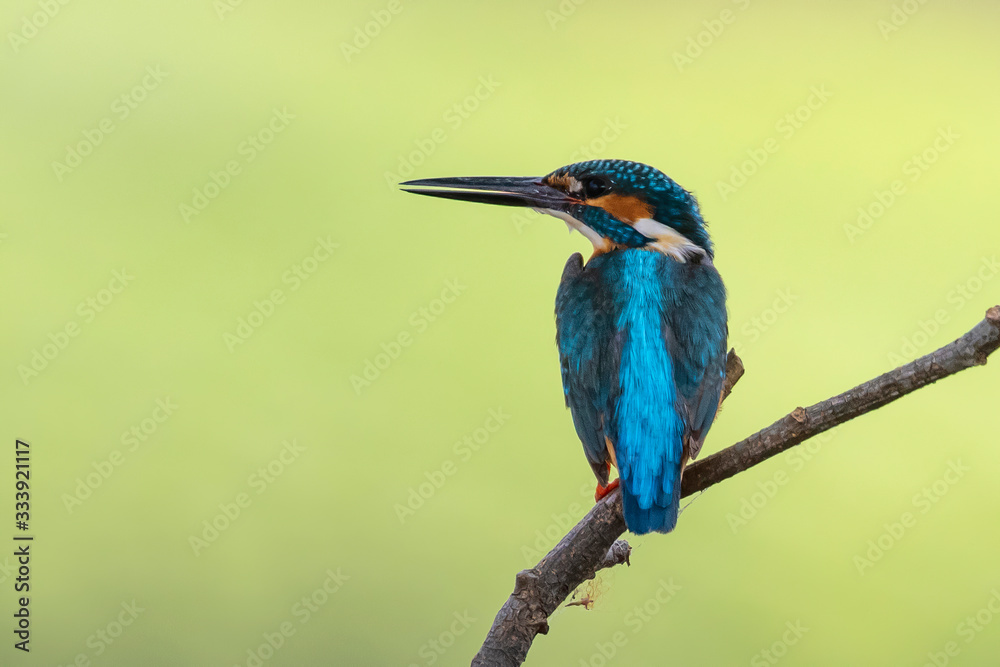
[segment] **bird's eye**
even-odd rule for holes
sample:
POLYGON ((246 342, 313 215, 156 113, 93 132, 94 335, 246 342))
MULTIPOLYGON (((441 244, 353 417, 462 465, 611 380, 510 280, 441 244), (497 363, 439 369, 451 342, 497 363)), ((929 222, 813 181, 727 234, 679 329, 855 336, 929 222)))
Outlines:
POLYGON ((599 176, 586 177, 582 182, 584 195, 589 199, 596 198, 608 193, 611 188, 611 184, 605 177, 599 176))

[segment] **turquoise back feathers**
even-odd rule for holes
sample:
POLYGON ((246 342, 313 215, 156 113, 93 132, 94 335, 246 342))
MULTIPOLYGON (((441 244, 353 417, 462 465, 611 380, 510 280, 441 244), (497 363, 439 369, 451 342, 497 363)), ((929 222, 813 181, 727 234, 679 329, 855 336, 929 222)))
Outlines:
POLYGON ((699 448, 716 414, 724 375, 727 335, 724 286, 711 263, 679 263, 659 253, 630 249, 599 255, 583 266, 579 254, 569 259, 556 299, 557 336, 565 395, 587 458, 600 482, 606 462, 615 461, 619 471, 626 522, 632 533, 669 532, 677 524, 682 466, 699 448))

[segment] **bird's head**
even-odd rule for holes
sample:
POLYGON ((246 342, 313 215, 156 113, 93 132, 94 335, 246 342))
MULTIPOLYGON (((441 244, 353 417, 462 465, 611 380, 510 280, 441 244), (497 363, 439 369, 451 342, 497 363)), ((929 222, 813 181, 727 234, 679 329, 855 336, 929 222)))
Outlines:
POLYGON ((543 177, 460 177, 414 180, 401 184, 406 192, 482 203, 529 207, 562 219, 573 229, 578 230, 593 243, 595 255, 622 248, 643 248, 662 252, 682 261, 711 258, 713 253, 711 242, 694 196, 660 171, 645 164, 621 160, 592 160, 562 167, 543 177))

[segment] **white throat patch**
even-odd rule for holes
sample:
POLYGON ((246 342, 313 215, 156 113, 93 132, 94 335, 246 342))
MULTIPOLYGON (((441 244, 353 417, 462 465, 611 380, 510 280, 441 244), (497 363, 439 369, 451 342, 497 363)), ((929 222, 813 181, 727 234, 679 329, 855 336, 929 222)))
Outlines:
POLYGON ((573 217, 568 212, 552 209, 547 209, 535 208, 535 212, 551 215, 564 221, 571 232, 575 230, 579 232, 592 242, 595 248, 606 248, 608 244, 607 240, 602 237, 595 231, 573 217))
POLYGON ((649 218, 644 218, 639 220, 632 226, 646 237, 656 239, 649 247, 682 262, 697 257, 702 260, 706 254, 704 249, 694 243, 674 229, 668 226, 649 218))
MULTIPOLYGON (((672 228, 649 218, 644 218, 635 222, 632 228, 649 238, 654 239, 653 243, 646 245, 644 249, 659 252, 683 263, 695 258, 702 260, 707 256, 703 249, 672 228)), ((534 208, 536 212, 551 215, 564 221, 569 229, 578 231, 592 242, 596 252, 607 252, 612 246, 611 242, 572 216, 568 212, 552 209, 534 208)))

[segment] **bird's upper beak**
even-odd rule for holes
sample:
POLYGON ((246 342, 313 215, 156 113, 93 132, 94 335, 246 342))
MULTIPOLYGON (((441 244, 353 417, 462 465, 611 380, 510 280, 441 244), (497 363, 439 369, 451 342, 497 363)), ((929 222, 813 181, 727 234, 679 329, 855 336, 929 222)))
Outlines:
POLYGON ((533 177, 453 177, 449 178, 424 179, 408 181, 400 184, 404 191, 424 195, 490 204, 562 210, 570 204, 578 202, 564 192, 545 184, 541 178, 533 177))

